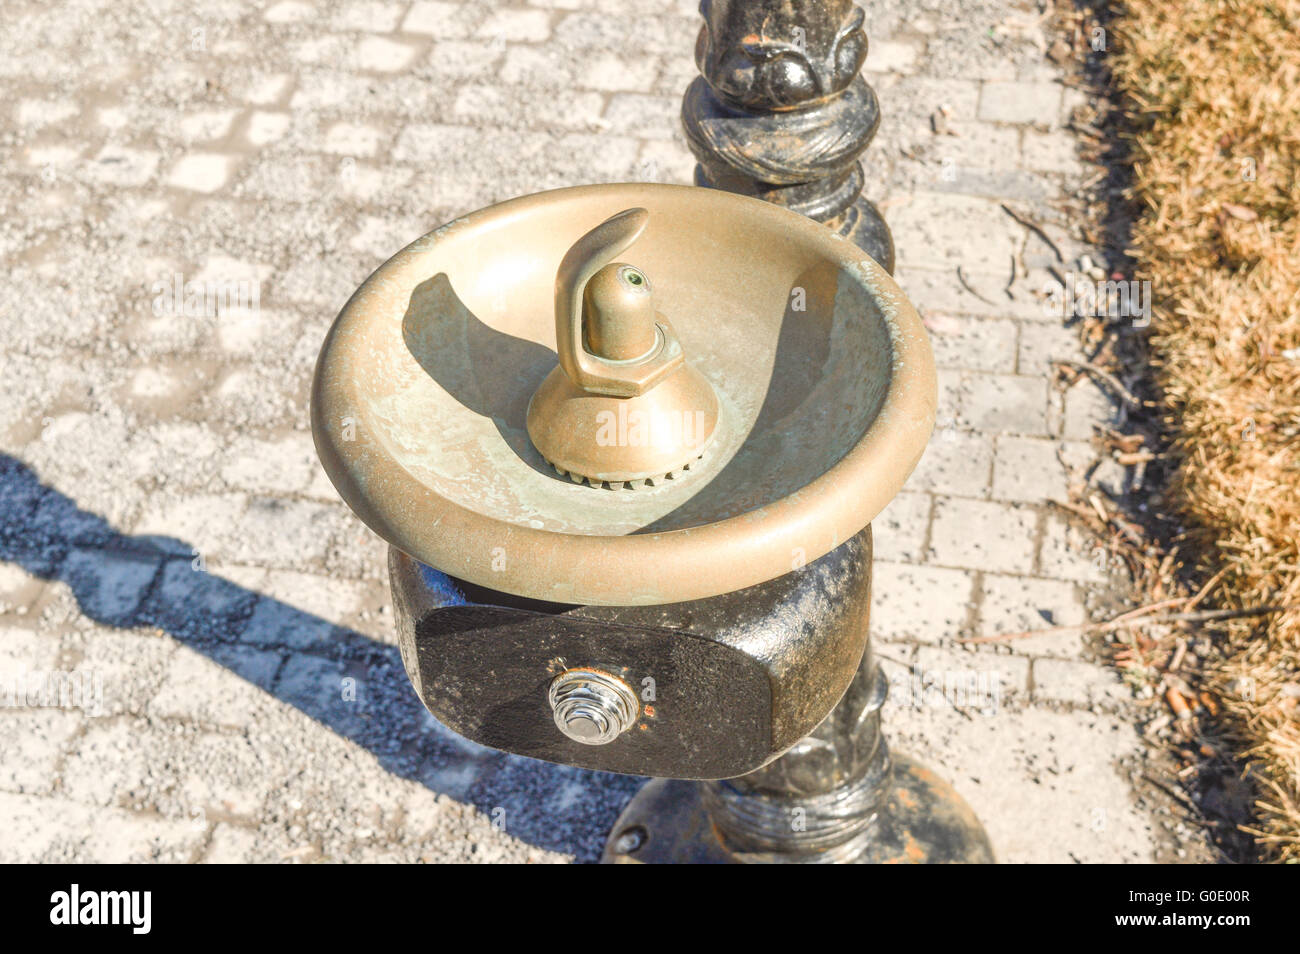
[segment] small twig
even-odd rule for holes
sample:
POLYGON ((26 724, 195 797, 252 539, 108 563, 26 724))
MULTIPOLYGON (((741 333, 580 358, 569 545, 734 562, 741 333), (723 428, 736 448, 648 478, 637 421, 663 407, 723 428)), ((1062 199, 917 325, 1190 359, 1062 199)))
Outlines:
POLYGON ((1131 486, 1133 491, 1137 492, 1143 489, 1148 462, 1147 460, 1142 460, 1137 462, 1134 468, 1131 486))
POLYGON ((1180 638, 1177 642, 1175 651, 1171 660, 1166 669, 1168 672, 1175 673, 1178 669, 1185 657, 1187 649, 1187 644, 1185 639, 1180 638))
POLYGON ((1073 514, 1085 520, 1090 520, 1094 514, 1090 511, 1080 506, 1065 502, 1066 501, 1049 500, 1045 502, 1047 506, 1057 508, 1073 514))
POLYGON ((1148 773, 1143 773, 1142 778, 1164 793, 1182 807, 1190 812, 1193 820, 1200 820, 1204 817, 1198 806, 1185 795, 1170 785, 1161 781, 1148 773))
POLYGON ((1216 621, 1275 614, 1294 607, 1286 605, 1252 607, 1235 610, 1217 610, 1177 613, 1144 619, 1143 622, 1151 621, 1166 622, 1199 622, 1216 621))
POLYGON ((960 283, 971 293, 981 300, 990 305, 996 307, 997 304, 984 296, 972 286, 966 278, 959 264, 956 270, 960 283))
POLYGON ((1072 131, 1086 138, 1089 138, 1099 142, 1104 140, 1104 135, 1091 126, 1084 125, 1072 120, 1065 126, 1072 131))
POLYGON ((1108 372, 1094 365, 1084 362, 1067 359, 1055 359, 1055 364, 1071 367, 1089 373, 1108 386, 1117 397, 1126 405, 1135 410, 1141 410, 1144 405, 1116 378, 1108 372))
POLYGON ((1187 598, 1182 597, 1168 599, 1136 608, 1126 612, 1114 618, 1111 623, 1123 622, 1161 610, 1180 606, 1187 602, 1187 598))
POLYGON ((1134 466, 1147 463, 1155 459, 1155 455, 1148 451, 1137 451, 1139 452, 1126 453, 1122 452, 1115 455, 1115 460, 1123 466, 1134 466))
POLYGON ((1101 520, 1108 528, 1112 526, 1130 540, 1134 545, 1141 546, 1143 542, 1139 530, 1131 523, 1127 521, 1119 513, 1111 514, 1102 503, 1100 498, 1096 493, 1088 494, 1088 500, 1101 520))
POLYGON ((1065 259, 1056 243, 1050 238, 1041 226, 1024 216, 1018 213, 1006 203, 1001 203, 1001 208, 1017 222, 1037 234, 1053 251, 1058 261, 1064 264, 1065 259))
POLYGON ((1208 581, 1205 585, 1188 603, 1184 610, 1190 611, 1193 610, 1207 597, 1214 587, 1228 571, 1229 567, 1225 566, 1208 581))
MULTIPOLYGON (((1014 633, 965 638, 956 641, 971 644, 1010 641, 1042 635, 1095 632, 1102 633, 1133 626, 1169 622, 1206 622, 1253 616, 1269 615, 1287 610, 1290 606, 1277 606, 1255 607, 1236 610, 1220 610, 1135 616, 1140 611, 1131 611, 1107 622, 1055 627, 1014 633)), ((1156 607, 1180 603, 1185 600, 1181 599, 1152 605, 1156 607)), ((1153 607, 1143 607, 1147 611, 1153 607)))

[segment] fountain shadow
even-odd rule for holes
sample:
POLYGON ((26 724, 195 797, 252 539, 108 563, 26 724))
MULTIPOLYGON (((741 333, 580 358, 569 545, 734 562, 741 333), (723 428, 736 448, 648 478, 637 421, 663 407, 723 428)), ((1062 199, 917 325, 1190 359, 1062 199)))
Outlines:
POLYGON ((429 715, 409 685, 398 649, 197 568, 196 549, 186 542, 163 536, 129 536, 113 528, 102 516, 80 509, 70 497, 42 484, 31 468, 16 458, 0 453, 0 560, 16 564, 38 578, 66 583, 86 618, 117 628, 155 627, 370 752, 387 771, 474 806, 494 819, 504 819, 507 834, 541 848, 575 855, 579 861, 595 861, 620 810, 641 783, 637 778, 577 769, 508 755, 475 745, 451 733, 429 715), (354 679, 355 694, 339 691, 344 678, 354 679))
POLYGON ((544 475, 556 479, 556 473, 534 448, 526 428, 527 411, 531 397, 559 360, 553 350, 535 342, 497 330, 480 319, 459 296, 446 273, 441 272, 415 286, 402 320, 402 338, 410 354, 439 387, 472 413, 491 420, 501 437, 519 458, 544 475))

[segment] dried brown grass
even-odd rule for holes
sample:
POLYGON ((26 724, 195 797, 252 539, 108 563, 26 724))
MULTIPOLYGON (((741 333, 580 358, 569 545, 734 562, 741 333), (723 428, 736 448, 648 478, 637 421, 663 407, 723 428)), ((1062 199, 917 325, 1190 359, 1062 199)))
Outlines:
POLYGON ((1282 604, 1290 608, 1263 618, 1232 621, 1221 632, 1221 649, 1206 678, 1228 716, 1232 739, 1252 770, 1259 796, 1254 834, 1267 860, 1300 861, 1300 208, 1300 0, 1128 0, 1115 21, 1113 76, 1124 95, 1132 137, 1133 190, 1142 207, 1129 250, 1137 264, 1137 278, 1151 280, 1156 303, 1149 346, 1175 471, 1164 501, 1186 526, 1180 551, 1201 581, 1222 574, 1210 602, 1224 608, 1282 604))

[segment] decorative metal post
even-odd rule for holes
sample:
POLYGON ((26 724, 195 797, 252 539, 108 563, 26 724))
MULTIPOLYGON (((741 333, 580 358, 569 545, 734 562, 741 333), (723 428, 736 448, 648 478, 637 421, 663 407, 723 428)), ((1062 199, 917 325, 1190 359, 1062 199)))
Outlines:
POLYGON ((863 11, 850 0, 702 0, 700 9, 705 21, 696 44, 696 63, 702 75, 691 84, 684 97, 681 119, 690 147, 698 160, 695 184, 762 198, 821 221, 856 243, 892 273, 894 262, 893 239, 877 208, 863 196, 864 170, 859 158, 873 137, 881 117, 875 93, 859 73, 867 53, 863 11))
MULTIPOLYGON (((633 800, 615 826, 603 858, 608 864, 632 861, 647 863, 992 863, 995 857, 981 823, 961 797, 933 772, 905 756, 892 756, 881 732, 880 713, 889 686, 868 642, 855 676, 844 695, 824 721, 773 762, 744 776, 718 781, 652 780, 633 800)), ((833 570, 842 577, 870 579, 870 529, 863 532, 860 564, 847 561, 833 570)), ((860 594, 855 611, 864 630, 868 624, 869 584, 860 594)))
MULTIPOLYGON (((933 773, 908 758, 892 757, 880 729, 880 712, 889 687, 868 643, 854 680, 828 718, 771 764, 740 778, 702 783, 664 779, 652 781, 626 810, 610 838, 606 861, 714 862, 745 861, 798 863, 991 862, 994 856, 981 824, 957 794, 933 773)), ((859 71, 868 53, 863 11, 850 0, 701 0, 702 26, 694 53, 700 74, 685 93, 681 120, 696 160, 696 184, 761 198, 818 220, 850 239, 892 273, 895 251, 890 231, 874 204, 861 195, 865 177, 860 158, 880 123, 878 99, 859 71)))

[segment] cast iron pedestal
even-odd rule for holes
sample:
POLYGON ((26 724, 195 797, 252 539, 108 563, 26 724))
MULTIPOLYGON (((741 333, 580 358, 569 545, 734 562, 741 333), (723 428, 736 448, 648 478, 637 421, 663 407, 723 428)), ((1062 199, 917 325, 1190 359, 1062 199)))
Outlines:
POLYGON ((741 778, 711 782, 656 779, 645 786, 625 809, 614 828, 602 858, 603 863, 991 863, 994 859, 989 841, 975 815, 954 789, 925 767, 905 756, 892 756, 879 728, 879 710, 887 692, 884 677, 868 655, 848 692, 823 725, 770 765, 741 778))
MULTIPOLYGON (((987 836, 972 811, 950 785, 909 757, 892 755, 881 732, 880 713, 889 687, 868 642, 852 683, 830 715, 813 731, 776 760, 748 775, 727 780, 696 782, 656 778, 634 797, 615 825, 601 861, 608 863, 991 863, 994 859, 987 836)), ((865 573, 870 574, 870 527, 861 536, 866 538, 865 573)), ((861 626, 868 627, 868 604, 860 606, 861 626)))
POLYGON ((871 533, 869 527, 822 558, 769 582, 707 599, 642 607, 570 606, 523 599, 451 579, 391 549, 390 568, 402 656, 413 684, 431 710, 450 728, 485 745, 566 764, 630 773, 680 776, 703 781, 653 780, 632 800, 613 830, 603 858, 609 862, 780 862, 785 863, 992 862, 987 836, 968 807, 950 786, 911 759, 891 757, 879 725, 888 685, 869 648, 871 533), (657 694, 636 729, 606 745, 581 745, 555 729, 546 703, 548 674, 533 660, 603 663, 611 674, 639 688, 646 672, 658 672, 657 694), (727 674, 737 653, 764 669, 778 692, 727 674), (816 721, 836 696, 825 697, 826 686, 848 686, 821 724, 816 721), (717 780, 726 765, 762 766, 735 778, 717 780), (726 652, 728 663, 701 651, 706 643, 726 652), (511 669, 538 673, 536 687, 511 669), (680 668, 665 669, 665 657, 681 658, 680 668), (757 736, 744 734, 757 723, 769 727, 757 736))
MULTIPOLYGON (((773 762, 737 779, 699 782, 659 779, 648 784, 630 803, 613 830, 602 859, 608 863, 899 863, 978 863, 994 861, 988 839, 971 810, 949 785, 910 758, 891 756, 879 725, 888 685, 867 643, 853 681, 824 722, 773 762)), ((875 134, 881 116, 875 93, 859 74, 867 52, 863 12, 850 0, 701 0, 703 21, 694 56, 701 74, 686 91, 682 109, 683 128, 697 160, 696 184, 758 197, 821 221, 859 246, 892 273, 894 261, 893 237, 876 207, 861 194, 865 176, 859 157, 875 134)), ((868 607, 861 606, 861 623, 865 635, 868 607)))

